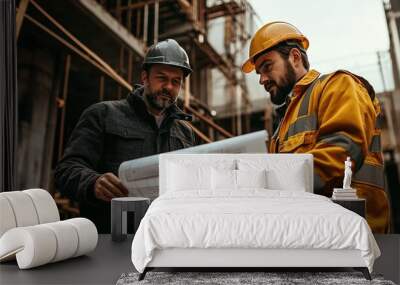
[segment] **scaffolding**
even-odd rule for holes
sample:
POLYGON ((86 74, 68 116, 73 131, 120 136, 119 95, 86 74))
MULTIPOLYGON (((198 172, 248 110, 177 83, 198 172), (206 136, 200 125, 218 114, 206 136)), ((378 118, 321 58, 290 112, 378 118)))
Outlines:
POLYGON ((19 0, 16 21, 19 56, 20 82, 27 85, 38 84, 30 93, 24 85, 20 91, 21 102, 39 91, 41 103, 32 102, 31 109, 32 117, 30 121, 20 117, 21 138, 19 145, 19 162, 18 177, 22 177, 18 184, 21 189, 32 186, 53 189, 52 172, 55 164, 62 156, 66 142, 82 110, 95 102, 124 98, 139 80, 141 70, 140 66, 147 49, 151 45, 167 38, 174 38, 183 46, 188 53, 194 73, 184 81, 184 88, 179 102, 184 110, 194 116, 193 128, 202 141, 206 143, 251 131, 251 105, 245 79, 240 70, 241 55, 251 35, 254 11, 246 0, 229 1, 183 0, 79 0, 73 1, 19 0), (213 93, 211 69, 217 69, 223 76, 227 101, 225 107, 231 115, 228 122, 219 120, 209 103, 213 93), (208 33, 209 22, 218 19, 224 19, 223 53, 219 52, 210 41, 208 33), (84 95, 76 96, 82 92, 86 90, 84 95), (27 151, 33 146, 34 152, 27 151))

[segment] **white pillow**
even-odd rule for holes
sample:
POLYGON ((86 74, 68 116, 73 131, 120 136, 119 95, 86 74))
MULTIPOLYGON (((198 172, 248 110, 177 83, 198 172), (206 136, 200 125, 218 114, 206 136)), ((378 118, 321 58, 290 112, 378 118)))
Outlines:
POLYGON ((307 191, 305 190, 309 182, 307 178, 308 172, 307 165, 304 160, 296 160, 282 157, 278 159, 238 159, 238 166, 239 170, 258 171, 261 169, 266 169, 266 173, 267 189, 276 190, 307 191))
POLYGON ((212 189, 216 191, 221 190, 230 190, 228 191, 236 190, 236 170, 228 169, 220 169, 212 168, 211 174, 212 188, 212 189))
POLYGON ((243 188, 267 188, 266 170, 237 170, 221 169, 217 169, 213 168, 211 174, 212 172, 212 188, 217 192, 221 192, 221 190, 227 190, 232 191, 237 190, 243 188))
POLYGON ((168 191, 184 191, 196 189, 211 189, 211 167, 205 166, 197 166, 181 164, 169 163, 168 168, 167 187, 168 191))
POLYGON ((306 191, 305 187, 306 183, 305 178, 304 171, 301 166, 297 165, 293 165, 295 166, 290 170, 290 175, 285 176, 280 170, 272 169, 268 170, 267 173, 268 189, 277 190, 302 191, 304 192, 306 191))
POLYGON ((267 188, 267 175, 266 177, 267 172, 264 168, 263 170, 236 170, 237 187, 240 188, 267 188))

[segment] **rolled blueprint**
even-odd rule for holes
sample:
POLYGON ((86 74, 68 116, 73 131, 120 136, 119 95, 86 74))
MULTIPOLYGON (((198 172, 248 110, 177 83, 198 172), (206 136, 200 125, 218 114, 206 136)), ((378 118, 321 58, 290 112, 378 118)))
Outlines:
MULTIPOLYGON (((124 162, 119 166, 119 177, 124 185, 129 189, 129 196, 140 197, 146 197, 154 200, 159 195, 158 167, 159 155, 145 157, 124 162)), ((202 145, 183 149, 171 152, 169 153, 184 153, 191 154, 214 153, 267 153, 266 144, 268 137, 268 133, 265 130, 256 132, 202 145)))

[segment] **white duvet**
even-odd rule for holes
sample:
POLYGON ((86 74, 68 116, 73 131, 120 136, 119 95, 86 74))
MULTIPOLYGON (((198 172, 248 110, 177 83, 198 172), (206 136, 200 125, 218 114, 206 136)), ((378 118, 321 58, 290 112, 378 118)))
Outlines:
POLYGON ((305 192, 275 191, 248 189, 248 191, 240 191, 223 194, 218 197, 205 195, 199 196, 197 191, 188 191, 177 193, 167 193, 154 200, 141 222, 132 244, 132 261, 136 269, 141 273, 152 258, 155 249, 176 248, 270 248, 279 249, 283 248, 296 249, 359 249, 367 267, 371 273, 374 261, 380 255, 380 251, 365 219, 354 213, 332 202, 326 197, 305 192))

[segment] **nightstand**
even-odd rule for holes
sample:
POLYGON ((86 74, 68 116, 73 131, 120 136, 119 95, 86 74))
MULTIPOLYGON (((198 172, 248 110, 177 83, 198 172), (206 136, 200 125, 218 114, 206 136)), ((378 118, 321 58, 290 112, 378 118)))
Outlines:
POLYGON ((360 199, 356 198, 358 199, 347 199, 349 200, 341 199, 343 200, 337 199, 331 199, 333 202, 338 204, 345 208, 350 210, 356 213, 365 218, 365 214, 366 200, 364 199, 360 199))
POLYGON ((150 199, 141 197, 123 197, 121 198, 113 198, 111 201, 111 235, 113 241, 124 241, 127 237, 127 212, 134 212, 134 233, 139 226, 141 220, 144 216, 150 204, 150 199))

